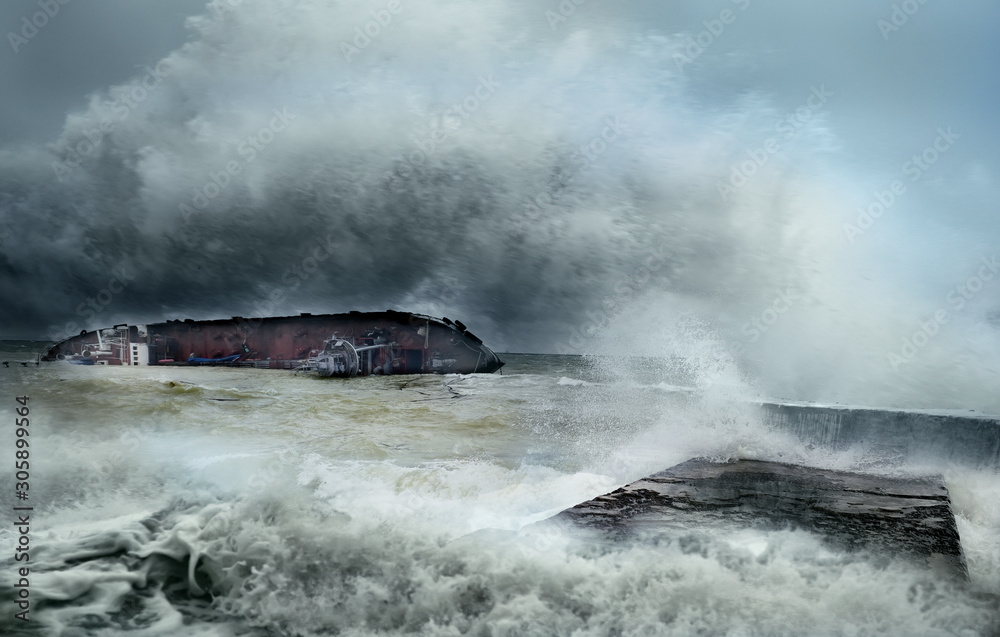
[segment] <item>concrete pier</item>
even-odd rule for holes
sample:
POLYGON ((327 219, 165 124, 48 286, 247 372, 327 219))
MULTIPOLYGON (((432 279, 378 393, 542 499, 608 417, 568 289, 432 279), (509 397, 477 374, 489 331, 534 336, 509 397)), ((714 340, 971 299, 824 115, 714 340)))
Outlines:
POLYGON ((802 529, 821 535, 824 541, 841 550, 863 551, 908 559, 965 578, 966 568, 947 490, 940 478, 892 478, 749 460, 722 463, 701 459, 693 459, 561 512, 545 522, 593 529, 607 539, 618 540, 676 529, 682 531, 725 528, 802 529))

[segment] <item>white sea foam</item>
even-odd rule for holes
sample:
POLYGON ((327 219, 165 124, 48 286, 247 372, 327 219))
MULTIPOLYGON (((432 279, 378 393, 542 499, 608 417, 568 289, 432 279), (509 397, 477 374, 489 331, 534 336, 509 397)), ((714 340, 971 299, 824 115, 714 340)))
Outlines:
MULTIPOLYGON (((145 635, 326 634, 476 634, 689 634, 700 629, 709 634, 987 634, 996 628, 1000 522, 995 470, 954 467, 945 471, 970 572, 970 584, 954 583, 904 562, 835 550, 807 532, 701 529, 665 531, 653 541, 609 545, 533 524, 567 507, 694 456, 762 458, 823 467, 906 474, 935 468, 857 448, 810 447, 762 420, 754 403, 726 398, 730 389, 670 392, 622 378, 582 385, 561 385, 560 378, 597 379, 606 373, 581 358, 567 377, 564 359, 527 362, 522 376, 514 356, 504 377, 424 377, 401 388, 394 378, 322 383, 282 372, 254 376, 255 388, 247 388, 241 370, 177 370, 197 390, 164 388, 163 378, 147 383, 144 370, 117 370, 116 389, 106 388, 102 369, 66 388, 57 367, 18 371, 3 377, 5 390, 19 385, 32 396, 38 472, 32 553, 33 619, 53 632, 111 634, 133 630, 145 635), (234 403, 208 400, 235 387, 241 394, 234 403)), ((0 539, 7 552, 15 536, 3 528, 0 539)))
MULTIPOLYGON (((85 111, 71 116, 54 148, 0 153, 10 197, 0 202, 0 216, 26 220, 4 244, 10 262, 37 264, 38 295, 21 286, 17 300, 29 317, 62 311, 69 320, 87 290, 64 290, 66 270, 97 291, 122 256, 119 243, 78 239, 130 233, 129 263, 141 280, 107 309, 162 321, 148 299, 186 308, 213 269, 225 276, 204 314, 259 314, 285 272, 312 254, 316 234, 338 247, 319 272, 282 291, 288 305, 315 312, 317 299, 335 298, 344 307, 392 306, 459 315, 491 344, 597 355, 511 357, 504 376, 437 376, 324 382, 269 370, 37 367, 0 369, 0 396, 32 395, 32 620, 52 635, 229 635, 423 634, 564 635, 996 634, 1000 585, 1000 482, 995 470, 912 458, 868 444, 808 445, 764 419, 754 401, 774 399, 997 412, 997 338, 985 295, 898 371, 885 360, 955 282, 925 292, 872 235, 872 247, 850 246, 836 228, 856 189, 828 120, 816 116, 746 187, 724 200, 715 186, 747 148, 772 134, 777 107, 756 91, 706 109, 700 85, 675 72, 674 55, 687 40, 623 23, 611 5, 555 33, 536 4, 483 0, 408 5, 382 39, 345 61, 343 41, 386 4, 246 1, 191 21, 191 42, 167 58, 170 74, 145 104, 116 126, 113 151, 86 160, 60 183, 49 167, 100 125, 120 88, 96 94, 85 111), (809 533, 673 529, 652 541, 609 545, 531 525, 552 513, 693 457, 762 459, 890 475, 944 471, 969 568, 970 583, 955 583, 901 561, 836 550, 809 533), (236 148, 284 106, 297 118, 252 164, 236 148), (242 173, 189 220, 177 208, 232 160, 242 161, 242 173), (458 127, 446 110, 492 72, 504 86, 458 127), (620 117, 631 129, 597 161, 580 167, 577 151, 604 128, 608 117, 620 117), (779 315, 763 314, 790 287, 801 297, 779 315), (434 133, 446 136, 432 153, 419 150, 434 133), (661 254, 665 260, 653 273, 644 263, 661 254)), ((920 257, 963 280, 974 241, 941 235, 920 257)), ((0 564, 0 631, 11 629, 13 562, 0 564)), ((16 535, 0 527, 0 554, 11 555, 16 535)))

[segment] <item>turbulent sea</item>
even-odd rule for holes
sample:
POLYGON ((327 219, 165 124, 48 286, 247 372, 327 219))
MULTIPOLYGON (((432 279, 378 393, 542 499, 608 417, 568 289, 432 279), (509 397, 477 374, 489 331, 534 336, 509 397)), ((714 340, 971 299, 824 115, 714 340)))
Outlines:
MULTIPOLYGON (((683 374, 658 374, 656 363, 571 356, 507 354, 503 375, 400 376, 335 380, 270 370, 211 368, 99 368, 49 364, 0 368, 4 417, 2 475, 7 522, 0 530, 3 635, 127 635, 254 636, 303 635, 987 635, 1000 633, 1000 478, 995 467, 913 464, 860 447, 836 450, 808 445, 765 424, 752 401, 735 386, 689 387, 683 374), (530 525, 584 500, 696 456, 763 459, 875 473, 940 472, 950 492, 970 574, 969 583, 944 579, 905 561, 837 551, 806 531, 676 531, 655 542, 597 544, 530 525), (30 504, 30 623, 14 620, 15 547, 20 539, 9 508, 30 504), (27 502, 13 499, 14 412, 18 395, 30 396, 30 490, 27 502)), ((42 344, 0 342, 3 360, 29 360, 42 344)))

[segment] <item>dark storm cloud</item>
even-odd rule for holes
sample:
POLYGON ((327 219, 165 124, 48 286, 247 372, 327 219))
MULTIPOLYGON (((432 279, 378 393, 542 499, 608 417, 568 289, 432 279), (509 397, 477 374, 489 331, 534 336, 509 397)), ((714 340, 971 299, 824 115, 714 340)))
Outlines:
POLYGON ((142 65, 153 64, 183 43, 186 33, 183 26, 186 17, 204 10, 205 0, 180 0, 168 3, 113 0, 98 2, 69 2, 54 0, 14 0, 0 3, 0 24, 4 38, 0 50, 0 77, 4 78, 4 96, 0 104, 0 144, 21 141, 49 141, 58 135, 68 111, 85 108, 88 94, 132 78, 142 65))
MULTIPOLYGON (((14 333, 45 324, 64 333, 115 317, 156 319, 169 310, 205 315, 380 307, 397 303, 426 304, 425 297, 450 299, 451 312, 478 319, 516 343, 537 343, 512 329, 555 317, 581 314, 632 269, 632 258, 684 237, 654 218, 661 212, 642 203, 663 196, 649 179, 663 180, 641 154, 643 145, 660 146, 677 123, 657 121, 656 109, 668 108, 656 89, 671 73, 646 74, 669 63, 670 47, 659 42, 637 57, 611 33, 592 35, 575 31, 552 38, 543 20, 527 20, 504 3, 435 5, 408 8, 380 22, 380 6, 333 10, 302 3, 293 11, 250 2, 192 21, 192 43, 90 100, 87 109, 71 114, 54 145, 5 155, 5 214, 18 239, 9 243, 4 294, 18 300, 20 319, 6 322, 14 333), (542 38, 530 51, 515 40, 542 38), (324 259, 314 264, 307 259, 320 247, 324 259), (632 175, 626 164, 645 161, 632 175), (454 37, 458 26, 470 37, 454 37)), ((710 190, 702 205, 726 214, 710 190)), ((706 246, 698 260, 717 251, 706 246)))

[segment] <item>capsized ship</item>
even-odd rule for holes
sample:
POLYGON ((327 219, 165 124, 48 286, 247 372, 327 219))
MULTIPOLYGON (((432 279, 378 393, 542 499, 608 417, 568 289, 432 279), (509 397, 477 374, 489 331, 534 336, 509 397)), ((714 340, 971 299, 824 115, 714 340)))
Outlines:
POLYGON ((493 373, 505 363, 459 321, 389 310, 384 312, 356 312, 316 315, 304 313, 297 316, 257 318, 236 317, 218 320, 170 320, 163 323, 139 325, 122 324, 94 331, 86 331, 53 345, 41 355, 41 361, 62 361, 86 365, 160 366, 165 365, 213 365, 298 370, 326 376, 348 377, 358 375, 444 373, 493 373))

